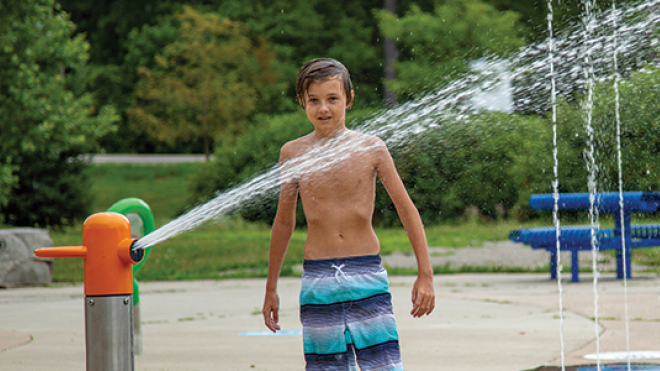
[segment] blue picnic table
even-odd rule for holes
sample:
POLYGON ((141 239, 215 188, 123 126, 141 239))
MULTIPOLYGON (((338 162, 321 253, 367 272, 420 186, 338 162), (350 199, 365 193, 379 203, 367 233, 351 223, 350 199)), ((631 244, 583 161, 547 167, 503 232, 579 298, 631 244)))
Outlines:
MULTIPOLYGON (((622 192, 623 203, 619 192, 608 193, 577 193, 559 194, 557 204, 559 210, 578 209, 590 210, 591 206, 591 195, 595 207, 599 213, 614 213, 615 228, 598 229, 587 226, 572 226, 560 227, 559 232, 560 251, 571 251, 571 269, 573 282, 579 282, 578 251, 592 250, 592 239, 600 250, 615 250, 617 262, 617 278, 622 279, 624 275, 624 263, 626 278, 631 278, 631 255, 633 249, 660 246, 660 225, 631 225, 631 214, 638 212, 656 212, 660 206, 660 192, 622 192), (623 205, 623 216, 620 210, 623 205)), ((516 230, 512 230, 509 235, 509 240, 525 243, 535 249, 546 249, 550 254, 550 271, 552 279, 556 279, 557 255, 557 229, 553 227, 543 227, 516 230)), ((530 196, 530 206, 536 210, 553 210, 555 203, 554 194, 539 194, 530 196)))

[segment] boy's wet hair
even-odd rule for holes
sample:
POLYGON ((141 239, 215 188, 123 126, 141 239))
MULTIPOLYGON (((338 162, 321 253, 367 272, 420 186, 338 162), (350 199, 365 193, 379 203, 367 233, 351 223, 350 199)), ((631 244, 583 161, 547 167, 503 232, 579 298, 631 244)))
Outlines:
POLYGON ((338 77, 342 83, 347 101, 347 105, 351 107, 352 101, 352 94, 353 86, 349 72, 345 66, 337 60, 329 58, 320 58, 308 62, 303 65, 299 71, 296 83, 296 89, 297 95, 302 101, 304 98, 304 93, 307 93, 310 82, 316 82, 331 78, 338 77))

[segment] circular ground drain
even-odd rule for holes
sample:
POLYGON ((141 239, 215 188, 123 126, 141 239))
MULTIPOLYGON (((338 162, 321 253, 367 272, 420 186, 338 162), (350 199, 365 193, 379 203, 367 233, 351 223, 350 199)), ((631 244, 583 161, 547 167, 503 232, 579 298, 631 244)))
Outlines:
POLYGON ((660 365, 631 365, 630 370, 628 368, 627 364, 625 365, 601 365, 599 370, 597 366, 582 367, 577 369, 577 371, 634 371, 660 371, 660 365))
POLYGON ((302 330, 300 329, 292 329, 290 330, 282 330, 278 331, 275 333, 272 332, 267 330, 263 331, 257 331, 245 332, 239 333, 239 336, 291 336, 302 335, 302 330))
POLYGON ((586 359, 594 360, 598 359, 607 361, 608 360, 628 360, 629 357, 632 361, 633 360, 660 359, 660 351, 633 351, 629 352, 609 352, 597 354, 590 354, 583 357, 586 359))
MULTIPOLYGON (((660 371, 660 365, 642 364, 631 364, 631 368, 630 371, 660 371)), ((625 363, 621 364, 600 365, 600 371, 628 371, 628 365, 625 363)), ((597 365, 592 365, 566 366, 564 371, 597 371, 598 369, 597 365)), ((563 369, 559 366, 543 366, 529 371, 560 371, 563 369)))

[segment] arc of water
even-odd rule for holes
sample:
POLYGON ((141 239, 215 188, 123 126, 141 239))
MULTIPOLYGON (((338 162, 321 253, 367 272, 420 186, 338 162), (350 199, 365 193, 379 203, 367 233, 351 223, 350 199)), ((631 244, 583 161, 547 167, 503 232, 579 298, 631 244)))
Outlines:
MULTIPOLYGON (((471 105, 471 99, 484 88, 493 84, 502 77, 492 70, 478 74, 472 73, 418 99, 401 105, 393 109, 381 112, 364 123, 355 130, 368 134, 375 135, 384 140, 389 147, 396 147, 408 141, 413 137, 428 130, 443 130, 443 125, 450 123, 464 123, 479 109, 471 105)), ((280 169, 273 167, 255 178, 217 195, 208 205, 200 205, 153 232, 136 244, 138 248, 154 245, 183 232, 193 229, 202 223, 219 215, 234 211, 244 203, 252 203, 255 195, 263 195, 274 190, 279 186, 280 169)), ((518 76, 523 77, 529 74, 546 73, 549 59, 553 68, 549 75, 552 81, 551 88, 553 97, 551 103, 553 110, 553 141, 556 145, 556 94, 562 92, 562 76, 576 73, 575 68, 557 73, 556 63, 579 67, 581 63, 575 63, 580 57, 576 47, 581 40, 573 36, 563 36, 559 39, 554 34, 544 43, 530 46, 512 56, 509 60, 512 65, 528 57, 534 58, 529 65, 516 67, 511 71, 506 71, 512 81, 518 76), (548 51, 549 58, 541 57, 548 51)), ((629 52, 649 45, 641 44, 650 40, 648 36, 660 23, 657 6, 660 5, 660 0, 647 0, 643 4, 625 8, 625 16, 632 21, 617 27, 620 45, 625 45, 625 51, 629 52), (645 16, 638 16, 644 11, 645 16), (646 39, 638 35, 645 35, 646 39)), ((602 47, 605 39, 601 37, 589 46, 595 51, 602 47)), ((547 24, 552 28, 552 1, 548 0, 549 19, 547 24)), ((529 90, 543 90, 543 86, 537 81, 529 86, 529 90)), ((553 186, 553 190, 560 189, 557 174, 553 186)), ((595 63, 602 63, 601 59, 594 58, 595 63)), ((556 156, 556 146, 552 154, 556 156)))
MULTIPOLYGON (((359 126, 356 131, 379 137, 390 147, 396 147, 408 141, 413 137, 430 129, 441 130, 445 123, 460 123, 470 116, 473 108, 467 102, 482 89, 478 84, 485 80, 491 83, 497 79, 493 71, 488 70, 478 74, 473 74, 453 82, 433 93, 416 100, 408 102, 378 115, 359 126)), ((154 245, 187 231, 194 229, 219 215, 231 213, 240 207, 253 201, 256 195, 264 195, 274 191, 288 177, 335 164, 356 151, 366 151, 370 148, 356 148, 354 142, 344 141, 341 137, 336 141, 329 141, 325 145, 318 147, 296 161, 288 165, 285 171, 277 165, 245 183, 219 194, 207 203, 199 205, 138 241, 133 248, 138 249, 154 245)))

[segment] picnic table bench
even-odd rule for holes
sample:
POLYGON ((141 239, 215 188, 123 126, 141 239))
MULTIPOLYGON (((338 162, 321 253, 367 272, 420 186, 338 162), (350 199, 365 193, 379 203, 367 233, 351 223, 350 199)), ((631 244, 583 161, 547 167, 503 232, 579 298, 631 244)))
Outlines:
MULTIPOLYGON (((559 241, 560 251, 571 251, 571 264, 572 282, 579 282, 578 251, 592 250, 592 237, 599 250, 615 250, 617 262, 617 278, 622 279, 624 275, 624 263, 626 278, 631 278, 631 259, 632 249, 660 246, 660 224, 648 225, 631 225, 631 214, 635 212, 656 212, 660 206, 660 192, 623 192, 623 224, 621 220, 621 209, 620 194, 616 192, 594 194, 594 207, 601 213, 614 213, 615 224, 614 228, 597 229, 590 226, 568 226, 559 228, 559 241)), ((516 230, 512 230, 509 235, 510 240, 530 245, 534 249, 546 249, 550 254, 550 272, 552 280, 557 278, 557 229, 553 227, 542 227, 516 230)), ((591 206, 589 193, 558 194, 558 210, 577 209, 589 210, 591 206)), ((554 194, 540 194, 530 196, 530 206, 536 210, 553 210, 555 203, 554 194)))

